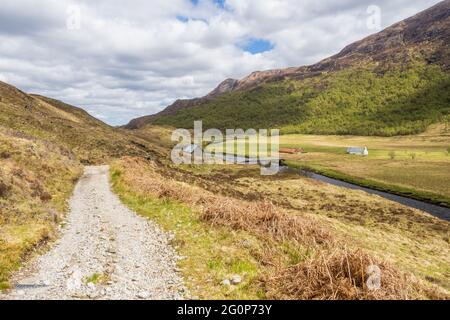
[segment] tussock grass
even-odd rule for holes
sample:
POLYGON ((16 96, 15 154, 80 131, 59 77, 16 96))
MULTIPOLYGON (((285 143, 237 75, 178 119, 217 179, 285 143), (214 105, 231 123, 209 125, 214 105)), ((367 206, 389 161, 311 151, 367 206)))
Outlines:
POLYGON ((279 267, 279 271, 269 275, 266 281, 267 298, 272 299, 290 299, 309 300, 314 299, 363 300, 376 300, 439 299, 445 300, 449 299, 449 295, 435 286, 426 286, 413 275, 400 270, 384 260, 375 257, 359 249, 336 248, 332 250, 320 252, 303 262, 285 268, 279 267), (379 281, 380 287, 373 287, 375 281, 379 269, 379 281))
POLYGON ((268 297, 275 299, 298 299, 302 300, 321 299, 394 299, 412 299, 411 292, 414 292, 413 281, 384 261, 378 260, 368 254, 358 250, 336 249, 322 252, 308 259, 304 262, 285 268, 274 275, 270 275, 266 281, 267 285, 268 297), (381 287, 377 289, 368 288, 367 283, 369 278, 372 274, 368 273, 370 266, 377 266, 381 271, 381 287))
POLYGON ((313 245, 331 246, 334 242, 332 234, 325 228, 320 226, 318 222, 314 219, 300 216, 293 216, 286 213, 276 207, 270 202, 266 201, 256 202, 247 202, 225 197, 217 196, 204 203, 202 209, 202 219, 214 225, 224 225, 232 228, 236 228, 257 233, 268 234, 275 239, 279 241, 294 240, 304 244, 313 245))

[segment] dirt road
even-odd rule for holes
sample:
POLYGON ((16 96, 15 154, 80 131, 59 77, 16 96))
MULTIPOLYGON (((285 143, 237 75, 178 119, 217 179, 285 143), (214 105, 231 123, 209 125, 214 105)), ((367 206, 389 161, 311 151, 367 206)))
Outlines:
POLYGON ((178 299, 183 298, 184 289, 181 278, 176 271, 177 256, 169 244, 170 236, 162 231, 157 225, 139 216, 124 206, 110 188, 107 165, 98 167, 86 167, 84 175, 77 185, 70 203, 70 210, 65 225, 61 230, 61 237, 50 251, 37 259, 17 274, 14 289, 2 298, 7 299, 178 299))

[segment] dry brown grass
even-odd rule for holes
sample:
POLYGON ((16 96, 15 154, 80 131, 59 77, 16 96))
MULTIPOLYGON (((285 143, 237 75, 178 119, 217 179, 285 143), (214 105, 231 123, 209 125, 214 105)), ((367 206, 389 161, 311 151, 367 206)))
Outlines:
POLYGON ((194 188, 188 185, 165 179, 155 172, 151 177, 142 174, 142 168, 156 169, 154 164, 139 158, 131 158, 127 157, 123 160, 127 162, 127 170, 132 178, 131 184, 136 186, 142 192, 151 194, 159 198, 173 199, 199 208, 201 213, 201 219, 213 225, 220 225, 242 230, 265 234, 269 234, 277 240, 281 241, 288 240, 293 240, 312 245, 320 245, 329 246, 334 242, 334 238, 328 230, 320 225, 314 218, 303 216, 293 216, 278 208, 268 201, 257 201, 251 202, 213 194, 201 188, 194 188))
POLYGON ((269 276, 266 282, 268 297, 274 299, 298 299, 302 300, 319 299, 370 299, 411 299, 415 290, 414 286, 416 282, 406 275, 400 272, 384 261, 380 261, 360 250, 335 249, 331 251, 325 251, 299 264, 285 268, 281 268, 279 272, 269 276), (381 287, 377 289, 368 289, 367 282, 369 278, 368 270, 369 266, 377 266, 381 272, 381 287))
POLYGON ((216 196, 203 204, 202 213, 202 219, 216 225, 223 225, 235 228, 262 234, 269 234, 278 241, 294 240, 304 244, 313 246, 317 245, 328 246, 334 244, 334 239, 330 232, 325 228, 320 226, 316 220, 308 217, 290 215, 276 207, 272 203, 267 201, 247 202, 226 197, 216 196))
POLYGON ((158 198, 175 200, 195 208, 202 220, 210 226, 228 227, 232 230, 244 230, 263 240, 268 246, 267 252, 259 253, 260 264, 273 266, 261 274, 260 278, 268 298, 275 299, 406 299, 430 297, 435 298, 446 298, 428 290, 417 280, 407 273, 403 273, 388 263, 361 250, 347 249, 342 241, 336 239, 328 228, 311 216, 304 214, 293 215, 267 201, 247 201, 215 194, 198 187, 193 186, 164 177, 155 163, 138 158, 124 157, 119 164, 127 185, 145 195, 151 195, 158 198), (294 265, 287 264, 280 259, 279 245, 288 241, 313 253, 294 265), (381 269, 382 279, 382 288, 373 292, 365 285, 368 279, 367 268, 372 265, 376 265, 381 269))
POLYGON ((286 299, 309 300, 315 299, 338 300, 401 300, 422 299, 445 300, 450 299, 449 295, 439 288, 434 286, 426 286, 411 273, 401 271, 388 262, 377 258, 359 249, 351 249, 335 247, 331 250, 321 251, 316 255, 299 264, 287 267, 277 266, 275 272, 264 278, 268 299, 286 299), (380 282, 380 287, 375 289, 368 287, 369 278, 375 276, 373 267, 379 268, 380 282))

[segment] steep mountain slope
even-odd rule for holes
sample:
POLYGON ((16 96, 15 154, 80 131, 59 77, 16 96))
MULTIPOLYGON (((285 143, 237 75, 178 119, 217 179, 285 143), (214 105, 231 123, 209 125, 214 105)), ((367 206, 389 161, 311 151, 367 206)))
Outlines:
POLYGON ((36 95, 29 95, 8 84, 0 82, 0 127, 3 127, 23 132, 36 137, 64 146, 74 152, 82 163, 104 163, 107 159, 125 155, 133 155, 148 156, 150 151, 145 141, 122 130, 113 128, 96 119, 83 110, 56 100, 36 95))
POLYGON ((338 54, 311 66, 256 72, 241 80, 227 80, 232 84, 214 94, 198 99, 179 101, 157 115, 134 120, 126 127, 130 129, 140 128, 150 123, 191 128, 194 120, 203 119, 205 127, 230 128, 258 128, 279 127, 285 132, 336 134, 385 135, 421 133, 432 123, 447 120, 450 110, 450 1, 446 0, 429 9, 373 35, 346 47, 338 54))

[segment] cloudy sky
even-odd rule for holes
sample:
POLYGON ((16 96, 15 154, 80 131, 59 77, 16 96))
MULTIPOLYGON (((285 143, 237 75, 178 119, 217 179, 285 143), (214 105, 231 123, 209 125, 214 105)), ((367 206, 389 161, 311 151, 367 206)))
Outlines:
POLYGON ((241 78, 253 71, 311 64, 340 51, 344 46, 412 15, 435 4, 438 0, 188 0, 150 1, 146 0, 0 0, 0 79, 29 92, 43 94, 84 108, 93 115, 113 125, 123 124, 138 116, 156 113, 178 98, 190 98, 205 95, 226 78, 241 78))

